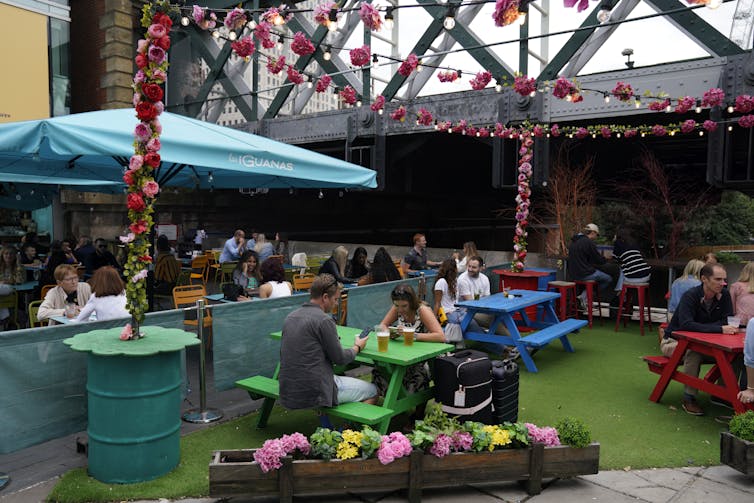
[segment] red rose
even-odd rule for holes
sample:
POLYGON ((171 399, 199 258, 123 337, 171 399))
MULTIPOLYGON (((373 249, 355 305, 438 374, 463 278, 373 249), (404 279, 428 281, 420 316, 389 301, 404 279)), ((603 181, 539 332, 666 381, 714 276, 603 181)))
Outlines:
POLYGON ((162 100, 164 94, 162 88, 157 84, 149 83, 147 84, 142 84, 142 92, 150 101, 156 102, 162 100))
POLYGON ((152 261, 152 257, 147 254, 146 254, 144 255, 143 255, 138 258, 138 261, 146 263, 151 263, 152 261))
POLYGON ((130 186, 134 184, 133 173, 131 170, 127 170, 129 171, 126 171, 123 177, 124 182, 128 185, 130 186))
POLYGON ((138 68, 140 69, 144 69, 148 64, 148 59, 146 55, 142 54, 138 54, 135 58, 135 62, 138 68))
POLYGON ((157 111, 152 103, 144 101, 137 103, 136 110, 137 116, 139 120, 147 122, 152 120, 158 115, 157 111))
POLYGON ((147 229, 147 225, 145 221, 143 219, 131 224, 128 228, 135 234, 143 234, 147 229))
POLYGON ((153 41, 154 44, 158 46, 167 51, 169 48, 171 43, 170 38, 168 35, 166 35, 162 37, 153 41))
POLYGON ((155 152, 148 152, 144 157, 144 162, 153 168, 159 167, 161 160, 160 155, 155 152))
POLYGON ((127 205, 128 209, 134 211, 139 212, 143 211, 146 207, 145 203, 143 199, 140 194, 134 193, 129 193, 127 197, 127 205))
POLYGON ((169 30, 172 26, 173 23, 169 16, 163 13, 157 12, 153 18, 153 23, 161 24, 169 30))

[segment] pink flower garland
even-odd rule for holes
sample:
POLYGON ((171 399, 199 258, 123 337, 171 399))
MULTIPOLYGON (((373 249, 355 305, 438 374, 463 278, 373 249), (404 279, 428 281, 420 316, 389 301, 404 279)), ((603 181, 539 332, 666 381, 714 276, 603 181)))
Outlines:
POLYGON ((442 71, 438 72, 437 76, 440 82, 453 82, 459 78, 458 72, 454 71, 442 71))
POLYGON ((532 166, 531 164, 534 140, 530 136, 528 130, 521 133, 521 146, 519 150, 519 157, 518 193, 515 200, 517 204, 515 217, 516 221, 515 234, 513 240, 514 259, 511 267, 513 271, 522 272, 525 267, 525 259, 527 255, 527 240, 528 234, 527 229, 529 213, 531 190, 530 186, 532 173, 532 166))
POLYGON ((322 93, 327 91, 333 79, 328 75, 324 75, 318 78, 315 90, 319 93, 322 93))
POLYGON ((246 59, 247 61, 255 49, 255 45, 251 36, 247 36, 231 43, 231 47, 234 52, 240 57, 246 59))
POLYGON ((391 119, 401 122, 404 122, 405 120, 406 111, 405 107, 401 105, 397 110, 390 114, 391 119))
POLYGON ((385 101, 385 97, 382 95, 378 95, 375 99, 375 101, 370 105, 370 109, 373 111, 379 111, 383 109, 384 107, 385 101))

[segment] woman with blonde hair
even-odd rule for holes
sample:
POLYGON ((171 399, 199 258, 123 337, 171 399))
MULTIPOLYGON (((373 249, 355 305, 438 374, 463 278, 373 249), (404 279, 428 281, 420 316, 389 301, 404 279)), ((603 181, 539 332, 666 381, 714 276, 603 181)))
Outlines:
POLYGON ((266 237, 263 233, 259 233, 256 238, 256 242, 253 249, 258 255, 259 263, 263 263, 266 259, 275 254, 274 247, 272 243, 267 241, 266 237))
POLYGON ((479 255, 475 242, 471 241, 463 243, 463 250, 462 255, 457 252, 453 252, 453 258, 455 259, 458 272, 461 273, 466 271, 467 260, 475 256, 479 255))
POLYGON ((739 277, 737 282, 730 286, 730 293, 734 311, 734 314, 740 318, 740 326, 746 326, 750 319, 754 317, 754 262, 748 262, 744 267, 739 277))
POLYGON ((75 322, 88 321, 92 313, 96 314, 97 321, 124 318, 131 316, 126 307, 125 285, 117 269, 111 266, 104 266, 97 269, 90 280, 92 293, 88 301, 75 319, 75 322))
POLYGON ((343 246, 339 246, 334 249, 330 258, 325 261, 319 269, 318 274, 331 274, 340 283, 347 284, 356 282, 356 280, 345 276, 345 272, 348 255, 348 250, 343 246))
POLYGON ((686 291, 701 284, 700 275, 700 271, 706 262, 696 259, 692 259, 687 263, 681 276, 672 283, 670 292, 670 296, 668 306, 668 315, 670 318, 677 308, 681 298, 686 291))

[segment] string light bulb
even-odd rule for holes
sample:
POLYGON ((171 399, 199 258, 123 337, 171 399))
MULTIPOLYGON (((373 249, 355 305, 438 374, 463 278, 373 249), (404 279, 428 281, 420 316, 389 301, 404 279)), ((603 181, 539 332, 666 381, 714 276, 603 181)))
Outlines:
POLYGON ((372 57, 372 65, 375 69, 376 68, 379 66, 379 59, 377 54, 373 54, 372 57))
POLYGON ((699 132, 699 136, 702 137, 704 135, 704 131, 700 130, 699 132))
POLYGON ((669 113, 673 110, 672 109, 671 105, 667 105, 665 109, 666 112, 669 113))
POLYGON ((706 2, 706 6, 710 9, 714 10, 720 7, 722 0, 709 0, 706 2))
POLYGON ((526 17, 527 19, 526 12, 519 11, 518 15, 517 20, 516 20, 519 25, 524 25, 526 22, 526 17))
POLYGON ((324 194, 321 188, 319 191, 318 197, 319 199, 323 199, 324 198, 324 194))
POLYGON ((219 30, 215 29, 214 31, 213 29, 211 36, 215 39, 219 39, 220 35, 220 34, 219 30))
POLYGON ((284 46, 284 40, 283 35, 279 35, 278 41, 277 44, 277 48, 278 50, 282 50, 284 46))
POLYGON ((186 16, 182 16, 181 19, 181 25, 185 27, 189 25, 190 23, 190 19, 186 16))
POLYGON ((311 89, 312 87, 313 89, 313 83, 314 82, 311 81, 307 82, 307 88, 311 89))
POLYGON ((696 102, 696 106, 695 111, 697 114, 701 113, 702 109, 701 102, 701 100, 697 100, 696 102))
POLYGON ((602 24, 607 22, 610 18, 611 14, 611 8, 609 4, 602 4, 597 14, 597 18, 598 22, 602 24))
POLYGON ((727 129, 730 132, 732 132, 733 128, 732 124, 731 126, 730 124, 727 129))
POLYGON ((610 102, 610 96, 606 94, 605 93, 603 100, 604 98, 604 103, 606 103, 606 104, 610 102))
POLYGON ((230 31, 229 33, 229 37, 228 37, 230 41, 235 41, 237 38, 237 33, 234 31, 230 31))
POLYGON ((420 60, 419 59, 415 70, 417 72, 421 72, 423 69, 422 61, 420 60))
POLYGON ((450 6, 443 22, 443 25, 446 30, 451 30, 454 28, 456 23, 455 18, 455 10, 453 6, 450 6))
POLYGON ((337 30, 338 26, 338 20, 337 16, 338 12, 337 8, 331 8, 328 15, 328 19, 327 26, 328 30, 332 32, 337 30))
POLYGON ((253 18, 248 21, 247 26, 250 29, 255 29, 257 24, 255 20, 253 18))
POLYGON ((636 98, 635 101, 635 108, 640 108, 642 104, 640 99, 636 98))
POLYGON ((394 18, 393 11, 394 7, 392 6, 388 6, 385 13, 384 20, 384 25, 387 30, 392 30, 394 26, 394 18))
POLYGON ((495 86, 495 88, 496 92, 501 92, 503 87, 498 81, 495 86))
POLYGON ((734 112, 734 107, 731 105, 727 107, 727 111, 729 114, 734 112))
POLYGON ((325 61, 330 61, 332 56, 331 51, 331 46, 329 45, 327 45, 324 52, 323 57, 325 61))

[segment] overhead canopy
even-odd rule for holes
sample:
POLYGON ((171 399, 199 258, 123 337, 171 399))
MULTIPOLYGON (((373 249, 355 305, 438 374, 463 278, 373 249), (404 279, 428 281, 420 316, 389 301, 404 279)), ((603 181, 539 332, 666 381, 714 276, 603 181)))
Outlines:
MULTIPOLYGON (((160 137, 162 165, 155 177, 161 185, 194 188, 372 188, 376 187, 376 171, 318 153, 248 133, 170 113, 164 112, 159 117, 163 130, 160 137)), ((0 124, 0 180, 12 178, 19 175, 36 177, 37 183, 73 185, 109 191, 116 187, 120 191, 124 185, 122 180, 123 168, 133 153, 134 129, 138 122, 134 110, 129 108, 82 113, 40 120, 0 124)))

